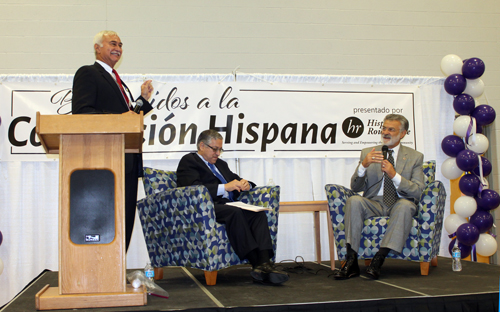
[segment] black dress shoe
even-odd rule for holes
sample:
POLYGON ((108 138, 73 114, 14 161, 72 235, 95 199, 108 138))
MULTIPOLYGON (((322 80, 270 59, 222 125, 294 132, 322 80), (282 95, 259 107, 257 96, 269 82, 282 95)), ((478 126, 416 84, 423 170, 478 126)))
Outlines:
POLYGON ((370 277, 376 280, 379 278, 382 265, 383 265, 385 258, 384 256, 377 254, 376 254, 372 260, 370 264, 366 270, 366 274, 370 277))
POLYGON ((278 285, 288 281, 289 277, 287 273, 276 269, 272 263, 266 262, 266 263, 259 265, 252 269, 250 274, 254 281, 265 284, 278 285))
POLYGON ((360 275, 360 271, 357 259, 357 257, 348 257, 346 261, 339 270, 336 270, 333 274, 334 278, 339 280, 348 279, 352 277, 358 276, 360 275))

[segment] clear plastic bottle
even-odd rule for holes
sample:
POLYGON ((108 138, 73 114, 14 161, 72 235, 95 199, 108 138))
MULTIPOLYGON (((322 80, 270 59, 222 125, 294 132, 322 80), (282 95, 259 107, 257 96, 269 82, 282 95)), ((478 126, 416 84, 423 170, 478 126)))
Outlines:
POLYGON ((270 178, 268 182, 267 186, 275 186, 275 184, 272 178, 270 178))
POLYGON ((458 246, 458 240, 456 240, 455 244, 452 250, 452 269, 457 272, 462 270, 461 259, 461 251, 458 246))
POLYGON ((147 278, 152 281, 154 281, 154 269, 149 261, 144 269, 144 273, 147 278))

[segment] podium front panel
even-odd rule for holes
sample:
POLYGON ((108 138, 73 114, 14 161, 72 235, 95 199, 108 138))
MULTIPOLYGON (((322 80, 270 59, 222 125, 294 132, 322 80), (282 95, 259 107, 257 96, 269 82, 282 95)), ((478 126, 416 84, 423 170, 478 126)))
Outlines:
MULTIPOLYGON (((60 243, 59 254, 59 294, 109 293, 124 292, 126 288, 125 244, 124 239, 125 232, 124 215, 124 148, 125 136, 121 134, 87 134, 83 135, 69 134, 60 136, 60 205, 60 230, 59 237, 60 243), (114 225, 113 239, 109 242, 98 244, 80 244, 71 240, 71 175, 83 171, 109 171, 114 178, 114 205, 112 215, 104 218, 113 219, 114 225)), ((85 204, 81 204, 80 209, 85 209, 85 204)), ((110 220, 106 220, 108 225, 110 220)))

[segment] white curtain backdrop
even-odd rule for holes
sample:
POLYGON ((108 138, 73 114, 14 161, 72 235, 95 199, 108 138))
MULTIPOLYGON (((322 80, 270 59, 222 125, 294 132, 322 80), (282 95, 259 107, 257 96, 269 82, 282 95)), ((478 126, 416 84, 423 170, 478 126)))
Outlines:
MULTIPOLYGON (((3 261, 4 270, 0 277, 0 306, 8 302, 27 284, 45 269, 58 271, 58 160, 40 162, 0 161, 1 188, 0 193, 0 230, 3 234, 3 242, 0 246, 0 257, 3 261)), ((437 179, 444 183, 449 194, 449 181, 441 175, 440 166, 447 157, 441 150, 441 140, 452 132, 454 114, 451 97, 443 89, 444 78, 434 77, 341 76, 308 76, 251 74, 236 74, 237 81, 256 82, 352 84, 418 85, 421 89, 424 146, 418 149, 425 154, 424 160, 437 160, 437 179)), ((268 159, 226 159, 232 169, 258 185, 266 185, 271 178, 281 189, 281 201, 299 201, 326 200, 324 185, 331 183, 349 185, 350 178, 358 162, 358 158, 284 159, 272 158, 268 159)), ((308 261, 315 260, 313 213, 282 213, 279 220, 277 261, 292 259, 300 256, 308 261)), ((140 222, 136 216, 135 228, 127 258, 127 268, 143 268, 148 259, 140 222)), ((230 75, 154 75, 154 83, 234 80, 236 76, 230 75)), ((329 260, 326 214, 321 215, 321 230, 322 260, 329 260)), ((161 169, 176 170, 178 160, 146 160, 143 165, 161 169)), ((442 238, 440 256, 449 256, 447 249, 450 241, 445 232, 442 238)), ((9 77, 10 82, 17 79, 43 80, 44 76, 24 77, 9 77)), ((142 80, 142 75, 122 75, 125 81, 142 80)), ((139 199, 144 197, 144 189, 139 187, 139 199)), ((61 80, 72 79, 66 75, 60 75, 61 80)), ((3 123, 0 127, 0 134, 6 131, 3 123)), ((450 213, 447 205, 445 217, 450 213)))

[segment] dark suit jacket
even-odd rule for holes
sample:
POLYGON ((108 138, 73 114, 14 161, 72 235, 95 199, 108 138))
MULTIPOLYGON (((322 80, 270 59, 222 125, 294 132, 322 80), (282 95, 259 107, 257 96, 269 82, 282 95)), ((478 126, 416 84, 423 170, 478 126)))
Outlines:
MULTIPOLYGON (((424 188, 423 161, 423 154, 411 148, 401 145, 399 150, 395 168, 396 172, 400 174, 402 178, 397 191, 399 195, 413 202, 418 202, 424 188)), ((356 192, 364 191, 363 197, 370 198, 376 197, 382 184, 381 182, 376 186, 372 186, 381 180, 383 176, 380 164, 371 164, 363 177, 358 177, 358 169, 367 154, 371 151, 373 147, 369 147, 362 150, 359 163, 351 179, 351 189, 356 192)), ((375 150, 380 151, 382 146, 375 146, 375 150)))
MULTIPOLYGON (((120 114, 129 111, 128 106, 116 82, 111 76, 100 64, 96 62, 92 65, 82 66, 76 73, 73 81, 72 114, 120 114)), ((134 160, 138 161, 138 175, 142 177, 142 158, 141 154, 125 154, 125 173, 129 172, 132 167, 131 165, 134 160)), ((137 99, 143 100, 143 105, 141 109, 146 115, 153 108, 147 100, 141 96, 137 99)), ((124 87, 128 92, 129 99, 133 101, 133 96, 124 83, 122 82, 124 87)))
MULTIPOLYGON (((196 153, 190 153, 182 157, 180 161, 176 172, 177 176, 177 182, 178 186, 202 185, 206 186, 215 204, 222 204, 228 201, 221 196, 217 196, 218 185, 222 183, 213 173, 210 169, 196 153)), ((235 180, 242 180, 239 176, 231 171, 225 161, 218 159, 215 164, 216 167, 226 180, 228 182, 235 180)), ((241 193, 237 191, 233 191, 233 198, 237 199, 241 193)), ((254 183, 250 182, 252 188, 256 186, 254 183)))

